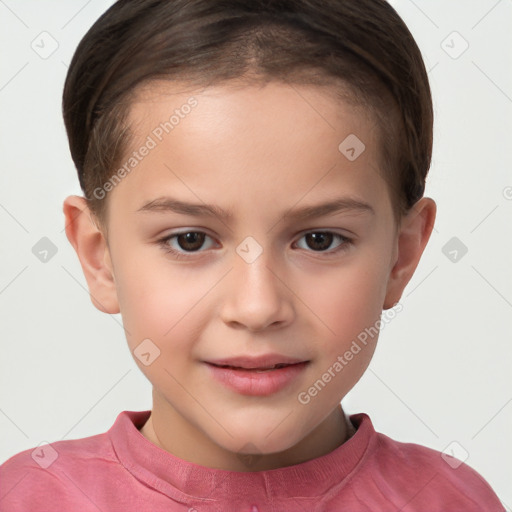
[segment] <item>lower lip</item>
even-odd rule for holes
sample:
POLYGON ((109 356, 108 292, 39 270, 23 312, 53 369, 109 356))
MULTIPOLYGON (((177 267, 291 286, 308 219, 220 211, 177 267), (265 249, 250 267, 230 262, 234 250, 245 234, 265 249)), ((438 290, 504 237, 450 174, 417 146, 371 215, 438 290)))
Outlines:
POLYGON ((207 363, 206 364, 216 379, 228 387, 241 394, 253 396, 267 396, 277 392, 286 387, 304 371, 309 362, 304 362, 277 369, 260 372, 259 373, 255 370, 240 370, 229 368, 223 368, 207 363))

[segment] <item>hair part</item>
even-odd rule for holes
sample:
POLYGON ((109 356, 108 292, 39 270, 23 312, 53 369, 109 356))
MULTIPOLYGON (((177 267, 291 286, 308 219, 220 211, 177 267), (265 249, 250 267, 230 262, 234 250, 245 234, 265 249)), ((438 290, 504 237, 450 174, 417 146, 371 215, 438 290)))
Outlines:
POLYGON ((95 194, 115 173, 129 149, 132 139, 128 118, 131 105, 143 87, 156 81, 184 82, 198 88, 219 85, 236 80, 251 84, 279 81, 291 84, 327 86, 341 99, 363 107, 376 123, 381 154, 380 171, 388 186, 396 223, 423 196, 432 153, 433 109, 428 77, 420 51, 409 30, 393 8, 384 0, 192 0, 118 0, 94 24, 80 42, 70 64, 64 87, 62 108, 71 153, 89 209, 105 232, 108 224, 108 193, 100 199, 95 194))

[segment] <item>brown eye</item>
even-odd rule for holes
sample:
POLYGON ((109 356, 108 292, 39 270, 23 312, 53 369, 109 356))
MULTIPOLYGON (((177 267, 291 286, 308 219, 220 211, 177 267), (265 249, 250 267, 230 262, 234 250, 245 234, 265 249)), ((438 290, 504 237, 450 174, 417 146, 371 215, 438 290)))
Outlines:
POLYGON ((194 251, 200 249, 204 242, 205 234, 200 232, 188 232, 177 235, 176 238, 177 242, 180 248, 187 251, 194 251))
MULTIPOLYGON (((188 232, 175 233, 158 240, 158 244, 167 252, 173 254, 177 257, 184 256, 188 254, 199 253, 205 252, 199 249, 204 248, 205 238, 212 239, 206 233, 197 231, 186 231, 188 232)), ((212 244, 208 247, 205 248, 210 248, 214 244, 212 244)))
POLYGON ((328 249, 332 242, 333 238, 332 233, 319 232, 317 233, 310 233, 306 235, 306 240, 309 246, 317 250, 323 250, 328 249))
POLYGON ((337 252, 348 248, 352 241, 351 239, 340 234, 328 231, 315 231, 307 233, 302 237, 306 242, 306 249, 309 249, 309 252, 317 252, 321 253, 325 252, 331 254, 333 254, 337 252), (331 246, 333 242, 336 238, 341 241, 334 249, 327 251, 331 246))

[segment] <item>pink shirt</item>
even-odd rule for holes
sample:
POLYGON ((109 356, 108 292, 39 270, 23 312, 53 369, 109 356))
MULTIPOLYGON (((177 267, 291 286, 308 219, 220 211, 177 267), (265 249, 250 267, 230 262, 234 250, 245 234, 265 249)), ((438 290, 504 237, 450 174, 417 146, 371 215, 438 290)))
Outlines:
POLYGON ((505 511, 494 492, 478 473, 465 464, 456 467, 456 459, 449 459, 450 465, 437 451, 414 444, 401 443, 375 431, 367 414, 357 414, 349 417, 357 430, 349 440, 328 454, 293 466, 258 472, 235 472, 209 468, 185 461, 152 444, 139 431, 149 416, 151 411, 123 411, 108 432, 77 440, 64 440, 18 453, 0 466, 0 511, 5 512, 71 511, 82 512, 132 511, 171 512, 241 512, 370 511, 437 512, 505 511))

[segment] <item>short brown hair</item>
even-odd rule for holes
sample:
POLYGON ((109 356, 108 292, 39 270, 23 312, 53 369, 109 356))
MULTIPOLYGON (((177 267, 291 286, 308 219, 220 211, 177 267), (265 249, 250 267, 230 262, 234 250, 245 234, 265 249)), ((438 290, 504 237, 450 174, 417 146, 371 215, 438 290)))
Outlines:
POLYGON ((138 88, 155 80, 181 80, 200 86, 217 84, 237 78, 264 81, 274 80, 298 84, 334 85, 345 98, 348 91, 352 100, 368 109, 379 127, 383 174, 389 187, 395 217, 397 221, 424 195, 426 177, 431 163, 433 115, 430 87, 421 53, 409 30, 393 8, 383 0, 119 0, 98 19, 79 43, 69 67, 63 93, 63 114, 72 157, 77 169, 80 184, 92 212, 105 227, 108 200, 96 197, 94 191, 102 187, 114 174, 129 146, 131 135, 127 120, 130 104, 138 88))

